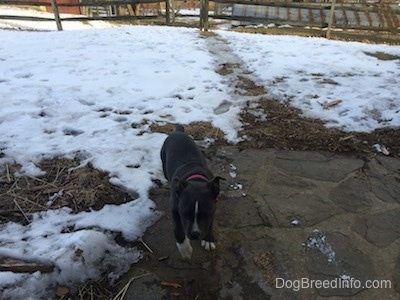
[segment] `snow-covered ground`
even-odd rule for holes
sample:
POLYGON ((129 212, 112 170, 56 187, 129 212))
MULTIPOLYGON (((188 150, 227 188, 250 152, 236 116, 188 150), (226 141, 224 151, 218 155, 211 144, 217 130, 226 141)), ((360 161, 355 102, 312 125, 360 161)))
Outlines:
MULTIPOLYGON (((150 124, 167 122, 187 124, 196 121, 207 121, 224 131, 227 141, 236 142, 241 125, 237 115, 247 99, 233 96, 222 75, 215 72, 220 66, 209 49, 206 38, 202 38, 197 29, 164 27, 127 26, 85 30, 71 30, 43 32, 0 30, 0 166, 15 162, 22 165, 22 172, 37 176, 43 172, 36 165, 41 159, 57 156, 74 157, 78 152, 83 161, 110 173, 111 182, 139 195, 137 200, 118 206, 108 204, 101 210, 73 215, 66 209, 37 213, 28 227, 9 222, 0 226, 0 256, 19 258, 53 264, 57 267, 51 274, 16 274, 0 271, 0 299, 45 299, 51 297, 56 284, 69 285, 97 276, 108 267, 113 267, 109 278, 116 278, 141 257, 138 249, 127 249, 115 244, 114 237, 120 231, 127 240, 136 240, 160 216, 147 194, 154 178, 162 179, 159 151, 166 136, 149 130, 150 124), (224 102, 233 103, 225 113, 215 114, 214 109, 224 102), (74 231, 68 232, 62 229, 74 225, 74 231), (75 252, 79 249, 83 251, 78 258, 75 252)), ((371 131, 380 127, 400 127, 400 59, 381 61, 365 52, 382 52, 400 56, 400 46, 375 45, 310 38, 242 34, 220 30, 214 32, 226 41, 231 49, 254 74, 255 79, 266 87, 268 95, 300 108, 305 115, 320 118, 328 122, 326 126, 335 126, 344 130, 371 131), (322 105, 335 100, 342 100, 338 105, 324 109, 322 105)), ((9 23, 5 27, 17 26, 9 23)))

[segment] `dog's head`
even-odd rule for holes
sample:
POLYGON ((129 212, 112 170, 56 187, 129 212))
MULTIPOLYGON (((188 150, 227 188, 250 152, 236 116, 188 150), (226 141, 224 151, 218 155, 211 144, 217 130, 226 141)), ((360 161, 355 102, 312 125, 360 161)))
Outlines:
POLYGON ((192 240, 196 240, 200 238, 204 238, 208 233, 211 228, 216 208, 216 204, 220 189, 219 181, 224 178, 216 177, 210 181, 198 181, 193 180, 189 181, 177 179, 175 192, 178 199, 179 199, 178 208, 183 229, 187 237, 192 240))

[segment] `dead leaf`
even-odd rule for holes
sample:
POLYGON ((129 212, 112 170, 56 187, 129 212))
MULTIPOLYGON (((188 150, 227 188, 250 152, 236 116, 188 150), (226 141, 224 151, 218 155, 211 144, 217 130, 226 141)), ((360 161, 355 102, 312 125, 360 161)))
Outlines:
POLYGON ((84 251, 79 248, 75 250, 75 256, 78 258, 80 258, 82 263, 85 264, 85 256, 84 258, 83 253, 84 251))
POLYGON ((56 296, 60 297, 63 296, 67 295, 69 293, 69 289, 65 287, 61 286, 58 286, 56 289, 56 296))
POLYGON ((323 109, 327 109, 333 106, 340 104, 343 101, 341 100, 334 100, 332 101, 331 101, 323 105, 323 109))
POLYGON ((84 251, 78 248, 75 252, 75 254, 77 257, 81 257, 84 251))

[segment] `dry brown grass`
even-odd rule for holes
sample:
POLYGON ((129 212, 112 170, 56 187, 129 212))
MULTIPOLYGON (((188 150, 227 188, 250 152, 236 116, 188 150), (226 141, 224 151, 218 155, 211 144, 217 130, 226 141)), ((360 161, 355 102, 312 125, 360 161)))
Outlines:
MULTIPOLYGON (((224 143, 224 133, 220 129, 213 127, 211 123, 207 122, 194 122, 184 126, 186 133, 191 136, 196 140, 202 140, 206 138, 211 138, 215 140, 217 144, 224 143)), ((175 131, 175 124, 169 123, 164 125, 160 125, 153 123, 150 128, 151 128, 152 132, 157 132, 162 133, 169 134, 175 131)))
POLYGON ((38 177, 26 175, 17 175, 20 169, 20 165, 6 165, 4 174, 0 174, 0 196, 2 200, 0 206, 0 215, 1 221, 15 221, 25 224, 30 222, 30 214, 37 211, 52 209, 56 209, 67 206, 73 209, 74 213, 90 209, 100 210, 106 203, 120 204, 124 202, 126 198, 126 193, 120 189, 110 184, 108 174, 95 169, 89 165, 82 167, 78 167, 80 162, 63 158, 57 158, 49 160, 43 160, 38 166, 46 172, 45 175, 38 177))

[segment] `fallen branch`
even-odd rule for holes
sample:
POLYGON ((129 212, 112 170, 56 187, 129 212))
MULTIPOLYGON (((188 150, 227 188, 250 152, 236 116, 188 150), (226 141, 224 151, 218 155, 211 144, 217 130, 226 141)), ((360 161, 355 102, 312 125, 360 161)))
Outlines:
POLYGON ((53 272, 54 268, 54 265, 49 265, 36 263, 32 262, 27 262, 13 259, 5 258, 7 259, 2 259, 0 262, 0 271, 10 271, 16 273, 33 273, 38 271, 42 273, 49 273, 53 272))

